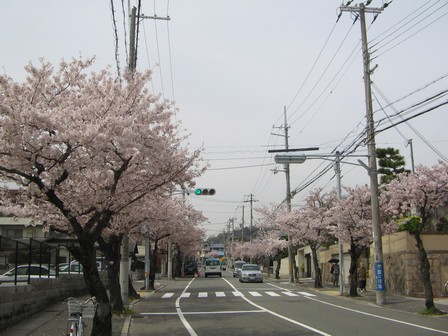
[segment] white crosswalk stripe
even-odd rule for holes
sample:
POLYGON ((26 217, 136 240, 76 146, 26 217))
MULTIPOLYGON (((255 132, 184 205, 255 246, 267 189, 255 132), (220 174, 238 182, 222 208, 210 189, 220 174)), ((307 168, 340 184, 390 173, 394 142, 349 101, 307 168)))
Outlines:
MULTIPOLYGON (((279 297, 283 295, 290 297, 299 297, 300 295, 305 296, 311 297, 316 295, 310 293, 304 292, 297 292, 298 294, 293 292, 285 291, 265 291, 261 292, 257 291, 247 291, 248 294, 254 297, 270 296, 271 297, 279 297)), ((209 298, 209 292, 200 292, 196 293, 186 292, 179 295, 182 298, 209 298)), ((226 297, 231 294, 222 291, 213 292, 216 298, 222 298, 226 297)), ((173 297, 177 293, 171 292, 167 292, 160 297, 163 299, 168 299, 173 297)), ((244 293, 237 291, 231 291, 232 295, 235 297, 245 297, 244 293)), ((211 295, 213 298, 213 294, 211 295)))

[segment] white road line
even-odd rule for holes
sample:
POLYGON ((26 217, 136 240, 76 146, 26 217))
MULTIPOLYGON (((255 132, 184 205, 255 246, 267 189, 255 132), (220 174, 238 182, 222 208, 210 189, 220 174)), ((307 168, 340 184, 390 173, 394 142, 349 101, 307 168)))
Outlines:
MULTIPOLYGON (((242 298, 247 302, 255 307, 268 313, 272 315, 287 321, 293 324, 298 325, 304 328, 324 336, 331 336, 331 335, 312 327, 299 322, 284 316, 272 311, 268 310, 265 308, 255 303, 243 296, 242 298)), ((234 290, 236 290, 235 286, 231 284, 228 280, 224 279, 222 280, 226 281, 234 290)))
POLYGON ((216 297, 226 297, 226 294, 223 292, 215 292, 216 297))
MULTIPOLYGON (((338 308, 365 315, 394 322, 411 326, 422 329, 433 331, 444 334, 448 335, 448 332, 431 328, 414 324, 402 321, 389 318, 364 312, 359 311, 348 308, 334 304, 332 304, 313 297, 316 296, 316 295, 305 292, 298 292, 298 293, 303 295, 308 299, 325 304, 331 306, 338 308)), ((270 283, 268 284, 277 288, 282 288, 273 284, 270 283)), ((284 289, 288 291, 290 290, 286 289, 284 289)))
POLYGON ((280 294, 270 291, 269 291, 264 292, 270 296, 275 297, 281 296, 280 295, 280 294))
POLYGON ((293 297, 297 297, 298 295, 294 293, 286 291, 285 291, 281 292, 281 293, 287 296, 293 297))
POLYGON ((206 298, 208 297, 208 293, 206 292, 199 292, 198 297, 199 298, 206 298))
POLYGON ((164 299, 170 298, 175 294, 173 293, 166 293, 161 297, 164 299))
MULTIPOLYGON (((259 313, 266 313, 266 311, 264 310, 243 310, 239 311, 212 311, 192 312, 183 312, 183 315, 195 315, 226 314, 238 314, 259 313)), ((179 313, 175 312, 154 312, 152 313, 140 313, 140 315, 145 316, 153 316, 151 315, 157 316, 172 315, 176 315, 179 313)))
MULTIPOLYGON (((185 317, 181 309, 180 308, 180 302, 181 296, 179 296, 176 301, 175 306, 176 307, 176 311, 181 321, 187 330, 190 335, 191 336, 197 336, 197 334, 188 322, 185 317)), ((194 277, 187 285, 183 291, 182 294, 186 293, 188 289, 191 284, 195 279, 194 277)))
POLYGON ((239 297, 245 296, 244 295, 244 294, 238 291, 234 291, 232 292, 234 296, 239 297))
POLYGON ((182 298, 189 298, 191 294, 190 292, 185 292, 187 293, 183 293, 179 296, 182 298))
POLYGON ((334 307, 352 312, 368 316, 393 322, 410 326, 426 330, 432 331, 443 334, 448 335, 447 331, 440 330, 427 327, 411 323, 390 318, 365 312, 359 311, 349 308, 330 303, 314 298, 310 297, 307 297, 307 298, 316 302, 322 303, 326 305, 334 307))
POLYGON ((249 291, 248 293, 253 296, 256 297, 260 297, 263 296, 259 293, 254 291, 249 291))

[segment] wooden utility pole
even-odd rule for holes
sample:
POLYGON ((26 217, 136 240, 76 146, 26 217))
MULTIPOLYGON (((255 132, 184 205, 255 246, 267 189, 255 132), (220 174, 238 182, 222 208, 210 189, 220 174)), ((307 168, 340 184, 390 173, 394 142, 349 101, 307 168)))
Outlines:
POLYGON ((257 202, 258 201, 253 199, 254 195, 252 194, 250 194, 249 196, 248 194, 249 200, 243 201, 245 202, 249 202, 250 204, 250 228, 249 237, 249 241, 252 242, 252 236, 253 218, 253 202, 257 202))
POLYGON ((378 180, 376 151, 373 112, 370 73, 371 75, 370 62, 370 56, 368 48, 367 33, 365 18, 365 12, 378 14, 382 12, 384 8, 367 8, 361 3, 354 7, 344 6, 340 7, 341 13, 345 11, 357 14, 361 24, 361 30, 363 57, 366 115, 368 129, 367 132, 367 142, 369 162, 368 171, 370 178, 372 217, 374 252, 374 271, 376 282, 376 302, 379 306, 386 304, 383 256, 382 243, 382 238, 378 194, 378 180))

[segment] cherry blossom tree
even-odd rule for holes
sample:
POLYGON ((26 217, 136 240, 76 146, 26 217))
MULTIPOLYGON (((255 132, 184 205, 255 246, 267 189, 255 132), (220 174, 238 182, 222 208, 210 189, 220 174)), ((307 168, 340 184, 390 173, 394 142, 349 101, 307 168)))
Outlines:
POLYGON ((155 200, 144 209, 139 210, 144 215, 144 219, 139 228, 134 231, 134 237, 138 238, 143 231, 148 235, 153 246, 150 261, 150 288, 154 289, 155 273, 161 270, 156 269, 156 260, 162 254, 167 254, 167 251, 163 252, 163 247, 171 243, 172 247, 187 255, 192 255, 200 250, 201 243, 204 236, 204 230, 198 225, 206 220, 202 213, 196 210, 189 204, 183 201, 169 197, 162 197, 155 200))
MULTIPOLYGON (((349 270, 350 290, 350 296, 358 296, 357 291, 357 262, 362 250, 370 245, 373 239, 373 231, 371 207, 371 193, 368 186, 358 186, 354 188, 344 187, 347 195, 337 202, 332 211, 335 225, 331 227, 334 235, 344 243, 349 243, 349 252, 351 261, 349 270)), ((382 234, 388 234, 396 232, 396 227, 390 221, 381 221, 382 234)))
POLYGON ((425 293, 425 308, 430 312, 438 313, 439 311, 435 306, 430 274, 430 265, 421 235, 431 225, 431 219, 439 208, 446 205, 448 194, 448 164, 440 162, 432 167, 418 166, 414 175, 405 173, 397 175, 389 184, 385 185, 382 195, 382 202, 385 208, 394 218, 400 230, 409 231, 415 238, 419 256, 421 277, 425 293))
POLYGON ((176 185, 190 187, 193 180, 204 171, 199 166, 199 152, 189 153, 188 149, 182 147, 185 137, 180 136, 179 126, 171 121, 176 108, 169 102, 163 101, 149 93, 145 86, 150 78, 150 73, 134 73, 132 77, 126 74, 122 82, 107 70, 87 73, 94 59, 80 60, 62 61, 57 69, 50 64, 42 60, 39 67, 30 64, 25 68, 28 74, 25 83, 18 83, 5 75, 0 75, 0 177, 3 181, 15 183, 21 187, 14 199, 4 201, 1 211, 19 216, 28 216, 48 227, 77 237, 77 243, 68 247, 71 252, 83 266, 85 279, 90 295, 98 297, 99 306, 93 324, 92 335, 111 335, 112 328, 110 302, 105 287, 101 282, 95 261, 95 244, 116 216, 132 205, 145 203, 145 197, 161 189, 169 192, 176 185))
POLYGON ((305 204, 302 209, 294 211, 296 217, 297 229, 295 232, 297 239, 301 244, 310 246, 312 254, 315 273, 314 286, 316 288, 322 287, 322 280, 320 266, 319 268, 318 250, 323 244, 333 242, 335 238, 331 235, 330 226, 335 221, 330 214, 330 210, 336 205, 337 195, 335 191, 324 192, 319 188, 310 192, 310 193, 305 199, 305 204))
POLYGON ((275 278, 279 279, 279 275, 281 264, 281 259, 287 248, 290 242, 294 247, 293 232, 295 219, 293 214, 283 205, 278 206, 274 204, 255 209, 261 215, 257 220, 256 225, 259 229, 261 234, 259 240, 259 241, 263 242, 265 251, 272 259, 277 261, 277 267, 275 271, 275 278), (287 242, 286 237, 290 237, 291 241, 287 242))

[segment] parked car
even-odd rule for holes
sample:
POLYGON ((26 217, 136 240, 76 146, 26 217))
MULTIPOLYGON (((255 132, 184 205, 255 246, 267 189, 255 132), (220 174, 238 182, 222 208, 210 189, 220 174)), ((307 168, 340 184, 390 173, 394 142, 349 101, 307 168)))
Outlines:
POLYGON ((70 263, 63 263, 59 264, 58 269, 59 273, 83 273, 83 269, 82 265, 78 262, 76 261, 74 261, 70 263))
POLYGON ((194 261, 186 261, 184 267, 184 274, 187 275, 194 275, 198 272, 197 263, 194 261))
POLYGON ((0 283, 5 282, 14 282, 16 273, 17 273, 17 281, 23 282, 24 281, 28 281, 28 277, 33 278, 46 278, 50 277, 53 278, 57 275, 53 269, 49 269, 46 265, 32 264, 30 265, 20 265, 8 271, 0 276, 0 283))
POLYGON ((247 262, 239 260, 237 261, 235 261, 234 264, 233 277, 239 277, 240 275, 241 268, 244 264, 248 263, 247 262))
POLYGON ((242 282, 263 282, 263 276, 259 266, 255 264, 245 264, 241 267, 241 271, 239 281, 242 282))

